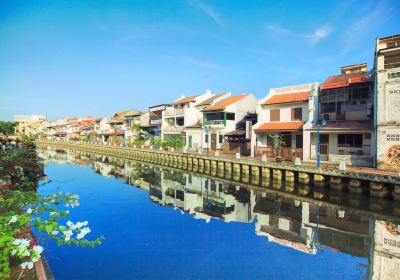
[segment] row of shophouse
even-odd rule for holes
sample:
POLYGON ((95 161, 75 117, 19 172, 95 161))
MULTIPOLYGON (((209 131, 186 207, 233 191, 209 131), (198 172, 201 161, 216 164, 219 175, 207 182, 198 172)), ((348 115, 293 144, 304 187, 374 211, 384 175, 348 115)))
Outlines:
POLYGON ((180 139, 187 151, 196 151, 219 152, 259 157, 265 154, 268 157, 280 156, 290 161, 297 157, 305 161, 316 161, 319 147, 322 162, 338 163, 343 161, 348 164, 364 166, 378 166, 384 168, 400 165, 400 35, 377 38, 373 69, 369 71, 366 63, 341 67, 340 72, 330 76, 322 83, 311 83, 271 89, 265 97, 259 100, 251 93, 235 95, 230 92, 214 93, 208 90, 202 94, 188 97, 184 96, 168 103, 149 107, 147 113, 132 109, 120 112, 109 118, 73 118, 50 121, 41 121, 37 133, 40 137, 59 140, 89 140, 97 143, 130 144, 144 141, 143 145, 152 145, 155 139, 180 139), (278 152, 274 147, 271 135, 281 134, 281 147, 278 152))

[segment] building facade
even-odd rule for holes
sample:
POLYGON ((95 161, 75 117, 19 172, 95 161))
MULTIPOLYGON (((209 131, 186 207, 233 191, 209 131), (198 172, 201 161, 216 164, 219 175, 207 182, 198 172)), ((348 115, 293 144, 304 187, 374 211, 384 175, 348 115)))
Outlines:
POLYGON ((321 160, 332 163, 344 162, 349 165, 370 166, 374 166, 375 146, 375 142, 373 122, 373 80, 370 72, 367 71, 367 63, 341 67, 341 74, 328 77, 325 82, 320 85, 318 101, 318 118, 313 128, 309 129, 311 133, 311 141, 310 154, 312 160, 316 160, 318 153, 318 141, 320 144, 320 150, 321 160), (318 138, 318 125, 320 130, 320 135, 318 138))
POLYGON ((376 136, 376 163, 378 168, 389 169, 394 169, 398 170, 400 167, 400 35, 393 36, 376 39, 375 60, 374 70, 375 74, 375 88, 374 101, 376 109, 374 113, 376 136))
POLYGON ((318 83, 311 83, 309 84, 299 85, 288 87, 271 89, 268 95, 260 101, 257 108, 258 120, 257 124, 253 126, 252 145, 252 156, 260 156, 264 154, 268 157, 278 156, 288 160, 298 157, 302 159, 310 160, 310 133, 308 130, 313 126, 313 122, 316 117, 318 97, 318 83), (283 142, 280 148, 274 146, 273 136, 280 135, 283 142))

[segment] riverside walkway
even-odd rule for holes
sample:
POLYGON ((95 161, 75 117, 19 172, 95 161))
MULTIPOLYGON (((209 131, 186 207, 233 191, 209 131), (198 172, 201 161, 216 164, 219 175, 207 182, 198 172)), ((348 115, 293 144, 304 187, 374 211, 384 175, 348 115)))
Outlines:
POLYGON ((350 167, 343 172, 333 165, 323 165, 319 170, 310 163, 303 163, 299 165, 288 163, 280 163, 251 158, 235 158, 222 156, 159 150, 139 147, 131 147, 76 143, 59 141, 37 140, 38 145, 68 148, 137 160, 186 170, 196 173, 204 174, 253 185, 268 187, 271 180, 278 181, 283 180, 287 183, 296 183, 300 185, 319 187, 328 187, 336 190, 347 191, 353 193, 365 193, 375 197, 385 197, 400 200, 400 179, 397 173, 368 168, 350 167))

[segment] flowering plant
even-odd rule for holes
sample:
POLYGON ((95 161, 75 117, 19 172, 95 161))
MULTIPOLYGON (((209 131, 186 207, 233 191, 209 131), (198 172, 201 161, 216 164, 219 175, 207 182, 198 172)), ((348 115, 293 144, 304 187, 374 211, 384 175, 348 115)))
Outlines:
POLYGON ((21 271, 18 278, 22 276, 24 272, 33 268, 35 263, 39 261, 45 249, 29 234, 30 228, 36 228, 41 235, 37 236, 53 239, 60 245, 95 246, 101 244, 104 237, 100 236, 92 240, 87 240, 86 236, 91 232, 87 221, 79 222, 65 221, 69 215, 69 208, 79 207, 79 196, 77 195, 59 193, 45 196, 37 194, 38 180, 43 173, 43 167, 38 161, 34 148, 30 146, 24 146, 12 149, 0 149, 0 185, 7 183, 7 188, 0 188, 0 279, 9 279, 12 265, 18 265, 21 271))

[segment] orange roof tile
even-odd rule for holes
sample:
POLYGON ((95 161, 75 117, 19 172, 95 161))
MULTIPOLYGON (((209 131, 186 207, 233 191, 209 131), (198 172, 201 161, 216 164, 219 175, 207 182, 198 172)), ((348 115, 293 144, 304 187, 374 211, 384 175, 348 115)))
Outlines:
POLYGON ((279 132, 296 131, 300 130, 303 126, 304 122, 275 122, 271 123, 264 123, 259 127, 254 130, 257 132, 279 132))
POLYGON ((290 103, 305 102, 307 101, 310 94, 310 92, 301 92, 299 93, 283 94, 279 95, 275 95, 265 101, 262 105, 268 105, 279 104, 290 103))
POLYGON ((171 105, 176 105, 192 102, 194 102, 196 97, 198 97, 197 94, 196 96, 184 97, 181 98, 171 103, 171 105))
POLYGON ((331 89, 335 88, 346 87, 350 85, 348 84, 354 83, 358 83, 365 82, 369 81, 368 75, 365 73, 361 73, 357 73, 343 74, 334 76, 330 76, 326 79, 324 83, 321 84, 320 88, 323 89, 331 89))
POLYGON ((250 94, 241 94, 243 95, 231 96, 225 99, 213 106, 207 108, 203 111, 209 111, 222 110, 226 108, 226 107, 235 103, 248 96, 250 94))

